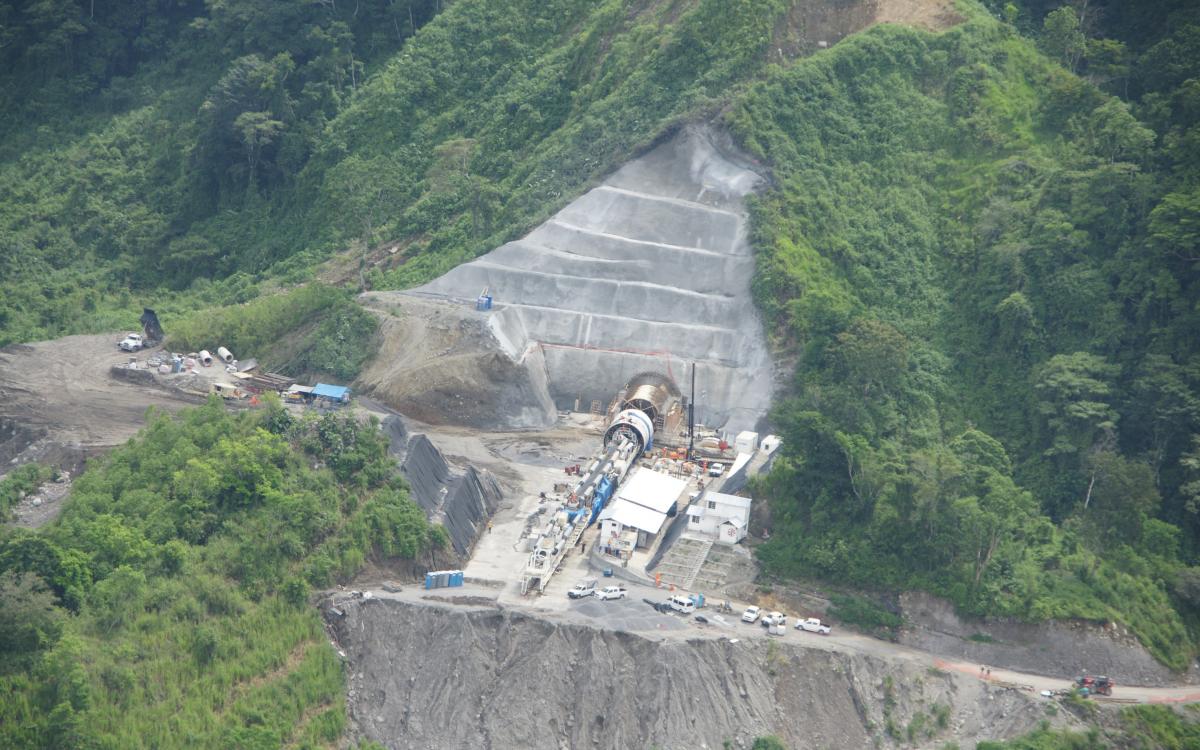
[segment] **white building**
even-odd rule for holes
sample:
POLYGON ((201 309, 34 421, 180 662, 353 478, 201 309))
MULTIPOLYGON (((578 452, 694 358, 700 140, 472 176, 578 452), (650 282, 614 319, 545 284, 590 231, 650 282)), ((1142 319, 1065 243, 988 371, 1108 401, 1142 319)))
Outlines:
POLYGON ((599 519, 601 525, 599 546, 614 555, 628 557, 634 548, 643 548, 652 546, 659 533, 664 527, 669 516, 673 515, 678 500, 687 487, 687 482, 646 468, 636 469, 618 489, 616 497, 600 514, 599 519))
POLYGON ((710 537, 719 543, 732 545, 741 541, 747 535, 751 499, 743 497, 708 491, 701 494, 687 510, 688 518, 687 531, 691 534, 710 537))

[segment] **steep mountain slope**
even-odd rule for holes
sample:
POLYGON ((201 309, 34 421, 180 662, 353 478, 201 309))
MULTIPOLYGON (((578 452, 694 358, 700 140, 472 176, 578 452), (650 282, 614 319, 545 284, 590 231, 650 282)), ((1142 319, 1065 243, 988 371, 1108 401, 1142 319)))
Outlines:
POLYGON ((749 745, 756 736, 775 734, 791 748, 811 746, 850 750, 907 741, 920 747, 942 747, 947 742, 1011 736, 1031 730, 1045 717, 1044 706, 1021 692, 992 688, 972 677, 874 657, 805 649, 802 644, 763 639, 669 638, 609 631, 572 623, 554 622, 508 611, 377 599, 366 603, 340 602, 330 625, 353 668, 351 710, 360 733, 391 748, 496 748, 658 747, 671 749, 749 745))

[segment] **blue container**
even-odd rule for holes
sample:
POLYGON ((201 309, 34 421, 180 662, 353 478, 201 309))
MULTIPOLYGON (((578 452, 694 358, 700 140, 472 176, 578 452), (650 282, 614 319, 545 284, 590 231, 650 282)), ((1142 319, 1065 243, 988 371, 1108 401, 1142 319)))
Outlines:
POLYGON ((479 311, 487 311, 492 309, 493 299, 491 295, 480 295, 476 301, 476 309, 479 311))
POLYGON ((425 589, 432 589, 434 586, 434 573, 428 571, 425 578, 425 589))
POLYGON ((695 603, 696 608, 701 608, 705 606, 705 599, 703 593, 692 594, 689 598, 695 603))
POLYGON ((449 586, 454 587, 461 587, 464 582, 464 574, 462 570, 457 570, 455 571, 450 571, 449 576, 449 586))

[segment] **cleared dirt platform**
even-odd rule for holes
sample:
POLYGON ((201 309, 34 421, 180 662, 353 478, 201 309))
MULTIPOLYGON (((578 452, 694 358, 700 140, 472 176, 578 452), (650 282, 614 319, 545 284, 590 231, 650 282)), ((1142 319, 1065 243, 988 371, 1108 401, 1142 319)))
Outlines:
POLYGON ((121 334, 71 336, 51 341, 7 346, 0 350, 0 474, 17 464, 35 460, 64 465, 72 469, 87 456, 130 439, 144 425, 146 409, 152 405, 172 412, 199 403, 199 399, 161 388, 117 380, 110 375, 110 368, 135 356, 143 362, 150 350, 131 355, 116 348, 121 334))

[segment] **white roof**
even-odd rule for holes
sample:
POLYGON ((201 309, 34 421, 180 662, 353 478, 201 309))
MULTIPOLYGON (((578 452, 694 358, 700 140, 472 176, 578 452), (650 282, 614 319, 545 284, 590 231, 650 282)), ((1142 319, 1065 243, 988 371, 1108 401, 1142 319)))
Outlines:
POLYGON ((729 470, 729 475, 735 475, 747 465, 753 457, 753 455, 749 453, 739 453, 729 470))
POLYGON ((676 502, 687 486, 687 481, 674 478, 662 473, 643 468, 634 472, 629 480, 623 483, 616 494, 618 498, 624 499, 660 513, 666 513, 676 502))
POLYGON ((657 533, 662 527, 667 517, 665 513, 658 512, 624 499, 618 499, 606 509, 607 516, 624 526, 633 527, 652 534, 657 533))
POLYGON ((750 498, 715 492, 706 492, 702 499, 708 501, 714 501, 719 504, 743 508, 749 508, 752 502, 750 498))

